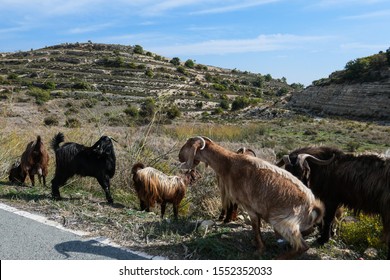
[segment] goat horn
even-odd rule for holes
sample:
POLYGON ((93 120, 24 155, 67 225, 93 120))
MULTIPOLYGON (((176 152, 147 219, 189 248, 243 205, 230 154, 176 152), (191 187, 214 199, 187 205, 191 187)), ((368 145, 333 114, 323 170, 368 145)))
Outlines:
POLYGON ((291 161, 290 160, 289 155, 283 155, 283 157, 275 164, 279 167, 282 167, 284 165, 291 165, 291 161))
POLYGON ((335 158, 335 154, 333 154, 331 158, 326 160, 323 160, 319 159, 316 157, 309 154, 299 154, 298 157, 298 162, 302 165, 305 160, 308 159, 314 163, 320 165, 327 165, 331 163, 334 159, 335 158))
POLYGON ((194 138, 197 138, 201 140, 202 142, 202 147, 199 149, 202 150, 206 147, 206 144, 205 137, 206 139, 212 141, 206 137, 197 136, 194 138))
POLYGON ((108 136, 110 139, 117 143, 118 143, 118 141, 112 137, 110 136, 108 136))

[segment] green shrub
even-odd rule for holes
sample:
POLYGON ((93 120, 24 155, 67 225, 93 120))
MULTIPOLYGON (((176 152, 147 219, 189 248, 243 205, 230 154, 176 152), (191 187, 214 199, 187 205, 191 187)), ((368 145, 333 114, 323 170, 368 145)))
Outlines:
POLYGON ((42 104, 46 102, 51 99, 50 93, 49 91, 41 89, 42 88, 31 87, 28 92, 28 95, 35 97, 35 99, 36 103, 41 105, 42 104))
POLYGON ((65 127, 72 128, 77 128, 81 127, 81 123, 78 119, 74 118, 68 118, 65 123, 65 127))
POLYGON ((185 66, 189 68, 194 68, 195 64, 193 60, 189 59, 185 62, 185 66))
POLYGON ((47 116, 49 117, 45 117, 44 120, 44 124, 48 126, 58 126, 59 122, 57 116, 47 116))
POLYGON ((91 89, 91 85, 89 83, 82 81, 78 81, 80 82, 75 82, 72 87, 74 89, 85 90, 89 90, 91 89))
POLYGON ((132 117, 137 117, 139 113, 138 110, 138 108, 132 105, 129 105, 124 111, 125 114, 132 117))
POLYGON ((178 72, 184 75, 188 74, 187 73, 186 69, 182 66, 178 66, 177 69, 178 72))
POLYGON ((383 228, 380 217, 378 216, 370 216, 362 214, 359 214, 357 222, 340 222, 340 228, 339 233, 340 237, 346 244, 351 245, 355 247, 359 250, 363 251, 369 247, 373 247, 377 249, 385 248, 385 246, 381 239, 382 238, 383 228))
POLYGON ((145 72, 145 75, 149 77, 150 78, 152 78, 154 75, 153 71, 151 69, 147 69, 145 72))
POLYGON ((232 103, 232 107, 231 110, 234 111, 245 108, 246 107, 250 105, 250 101, 247 97, 237 96, 232 103))
POLYGON ((179 108, 175 105, 173 105, 166 110, 166 114, 168 119, 172 120, 176 118, 181 116, 181 112, 179 108))
POLYGON ((134 48, 134 53, 139 54, 144 54, 144 52, 143 47, 139 45, 135 45, 134 48))
POLYGON ((175 57, 171 59, 170 62, 172 64, 176 66, 179 66, 180 64, 180 59, 177 57, 175 57))

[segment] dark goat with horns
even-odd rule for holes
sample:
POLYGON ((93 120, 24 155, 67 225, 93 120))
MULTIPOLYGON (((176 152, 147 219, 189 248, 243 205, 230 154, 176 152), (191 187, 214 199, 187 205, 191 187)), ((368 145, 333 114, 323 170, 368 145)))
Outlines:
POLYGON ((109 204, 114 203, 110 191, 110 179, 115 175, 116 160, 113 143, 110 137, 106 136, 102 136, 93 146, 89 147, 76 143, 71 142, 65 143, 60 147, 60 143, 64 141, 64 136, 62 133, 58 133, 52 140, 52 147, 56 155, 56 166, 55 175, 52 181, 52 197, 56 199, 61 199, 59 190, 60 186, 64 185, 69 178, 75 175, 95 177, 103 189, 107 200, 109 204))
POLYGON ((383 225, 385 241, 388 248, 387 259, 390 259, 390 158, 384 158, 380 156, 371 154, 356 155, 345 153, 338 149, 324 146, 325 147, 307 147, 295 150, 288 155, 284 156, 278 164, 280 166, 285 165, 285 168, 300 179, 304 181, 313 192, 325 205, 326 213, 325 211, 324 224, 318 241, 321 245, 329 240, 331 232, 331 224, 333 220, 337 209, 343 205, 356 211, 362 211, 369 214, 377 214, 381 215, 383 225))

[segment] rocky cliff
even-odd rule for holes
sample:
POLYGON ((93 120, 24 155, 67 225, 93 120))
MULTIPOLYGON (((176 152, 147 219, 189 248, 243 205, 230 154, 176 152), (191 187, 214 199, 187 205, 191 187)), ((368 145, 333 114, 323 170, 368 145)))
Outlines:
POLYGON ((293 94, 287 106, 295 110, 302 111, 318 115, 333 115, 356 119, 363 119, 375 121, 390 121, 390 68, 386 58, 385 54, 381 53, 370 57, 356 60, 348 63, 345 70, 332 73, 328 78, 313 82, 313 85, 308 87, 302 91, 293 94), (378 67, 378 57, 382 59, 378 67), (363 60, 368 61, 365 65, 363 60), (375 60, 376 65, 372 64, 375 60))

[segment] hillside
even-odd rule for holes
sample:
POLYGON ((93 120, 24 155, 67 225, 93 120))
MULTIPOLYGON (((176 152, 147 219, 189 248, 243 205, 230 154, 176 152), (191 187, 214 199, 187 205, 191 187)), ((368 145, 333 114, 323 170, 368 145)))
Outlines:
POLYGON ((390 121, 390 48, 385 52, 381 52, 378 54, 354 60, 347 63, 344 70, 332 73, 329 77, 313 82, 313 84, 302 91, 293 95, 289 103, 289 107, 299 111, 307 112, 317 115, 334 115, 349 118, 360 119, 374 121, 390 121))
POLYGON ((224 119, 250 118, 271 114, 266 110, 279 101, 281 97, 293 91, 293 87, 280 80, 273 79, 270 75, 255 74, 197 64, 190 59, 184 62, 177 58, 169 59, 146 51, 140 46, 129 46, 98 44, 90 43, 63 44, 30 51, 0 54, 0 99, 3 115, 14 118, 17 123, 28 123, 34 121, 42 122, 45 117, 52 115, 45 123, 58 123, 63 126, 72 115, 74 125, 85 122, 97 122, 115 126, 126 126, 136 123, 147 123, 156 111, 160 111, 159 117, 165 122, 177 118, 218 119, 222 114, 224 119), (85 115, 84 107, 88 109, 89 115, 85 115), (40 105, 31 107, 27 104, 35 104, 40 105))

